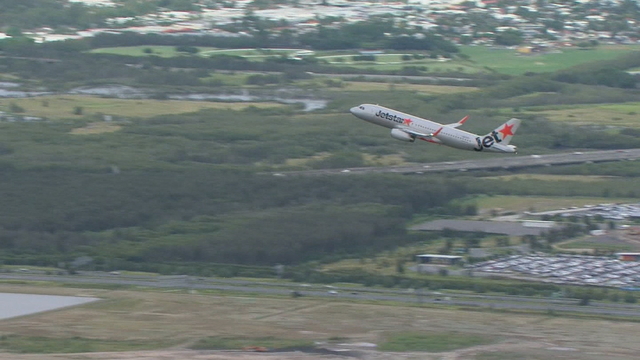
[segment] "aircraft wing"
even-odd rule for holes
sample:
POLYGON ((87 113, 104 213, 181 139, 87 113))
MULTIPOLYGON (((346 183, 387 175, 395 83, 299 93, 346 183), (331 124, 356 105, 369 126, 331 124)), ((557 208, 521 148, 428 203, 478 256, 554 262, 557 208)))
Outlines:
POLYGON ((428 134, 417 132, 405 126, 397 126, 398 129, 403 131, 412 136, 422 138, 431 138, 437 136, 442 129, 442 128, 435 132, 436 133, 428 134))
POLYGON ((466 122, 469 117, 469 115, 467 115, 459 121, 455 123, 444 125, 448 127, 456 128, 462 125, 466 122))

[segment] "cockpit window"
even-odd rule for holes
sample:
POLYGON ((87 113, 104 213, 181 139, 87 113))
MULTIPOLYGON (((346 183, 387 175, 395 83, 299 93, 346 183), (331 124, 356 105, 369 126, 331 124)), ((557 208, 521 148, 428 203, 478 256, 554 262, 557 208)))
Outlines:
POLYGON ((364 110, 364 106, 359 106, 359 109, 364 110))

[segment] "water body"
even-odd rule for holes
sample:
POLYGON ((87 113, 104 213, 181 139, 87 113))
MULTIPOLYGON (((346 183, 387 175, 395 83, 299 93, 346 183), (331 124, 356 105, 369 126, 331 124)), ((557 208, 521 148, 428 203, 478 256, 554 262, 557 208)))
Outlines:
POLYGON ((217 100, 221 101, 244 102, 272 101, 287 104, 293 104, 300 103, 304 106, 303 110, 307 112, 324 108, 327 104, 327 100, 300 98, 288 98, 277 96, 272 97, 268 96, 252 95, 245 91, 241 94, 204 94, 200 93, 181 95, 168 95, 168 98, 175 100, 206 101, 213 101, 217 100))
MULTIPOLYGON (((179 94, 168 94, 167 98, 175 100, 204 101, 248 102, 267 101, 272 101, 287 104, 295 104, 299 103, 303 105, 303 111, 307 112, 325 108, 327 104, 327 100, 290 96, 290 97, 279 95, 274 96, 260 95, 255 95, 245 90, 239 94, 217 94, 201 93, 179 94)), ((67 94, 99 96, 122 99, 148 99, 153 97, 153 91, 149 90, 139 89, 128 86, 120 85, 104 85, 100 86, 88 86, 75 88, 65 93, 67 94)), ((23 91, 11 89, 21 85, 16 83, 0 82, 0 98, 19 98, 32 97, 57 94, 57 93, 45 91, 23 91)))
POLYGON ((99 300, 98 298, 65 296, 47 295, 19 294, 11 293, 0 293, 0 320, 12 318, 47 311, 84 304, 99 300))
MULTIPOLYGON (((298 103, 303 104, 303 110, 307 112, 322 109, 327 106, 327 101, 320 99, 293 97, 289 97, 278 95, 274 96, 258 95, 253 94, 248 91, 244 90, 238 94, 219 94, 201 93, 179 94, 170 94, 166 95, 168 99, 177 100, 200 101, 250 102, 271 101, 287 104, 294 104, 298 103)), ((122 99, 147 99, 152 97, 153 91, 148 90, 144 90, 122 85, 102 85, 104 86, 86 87, 80 87, 70 90, 68 94, 78 94, 100 96, 117 98, 122 99)), ((2 97, 2 90, 0 90, 0 97, 2 97)))
POLYGON ((12 88, 19 87, 20 85, 19 83, 11 82, 0 82, 0 88, 12 88))
POLYGON ((20 98, 31 97, 38 96, 51 95, 54 93, 48 92, 31 92, 15 90, 9 90, 0 88, 0 98, 20 98))

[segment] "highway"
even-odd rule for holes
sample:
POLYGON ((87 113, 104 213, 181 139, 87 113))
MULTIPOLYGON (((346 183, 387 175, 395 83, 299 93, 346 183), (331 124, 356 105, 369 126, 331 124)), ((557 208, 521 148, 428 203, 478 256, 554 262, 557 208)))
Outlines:
POLYGON ((429 304, 431 306, 443 305, 467 308, 475 308, 566 313, 573 313, 634 318, 640 318, 640 304, 612 303, 592 301, 590 306, 578 306, 578 300, 563 298, 559 299, 517 296, 461 294, 393 289, 377 289, 365 287, 336 287, 325 285, 317 285, 280 282, 266 282, 220 278, 207 278, 187 276, 145 276, 115 275, 99 272, 83 272, 75 275, 48 275, 40 273, 10 273, 0 274, 0 280, 17 280, 73 284, 80 287, 84 284, 98 284, 107 287, 116 285, 145 288, 171 289, 208 290, 237 293, 290 296, 294 290, 302 297, 327 298, 339 300, 376 301, 429 304))
POLYGON ((633 160, 640 158, 640 149, 625 149, 617 150, 560 153, 539 155, 507 155, 482 159, 415 164, 411 165, 379 167, 364 167, 341 169, 329 169, 275 172, 267 173, 276 176, 306 176, 329 175, 347 175, 379 173, 419 174, 428 173, 458 171, 488 170, 493 169, 512 169, 533 167, 563 165, 633 160))

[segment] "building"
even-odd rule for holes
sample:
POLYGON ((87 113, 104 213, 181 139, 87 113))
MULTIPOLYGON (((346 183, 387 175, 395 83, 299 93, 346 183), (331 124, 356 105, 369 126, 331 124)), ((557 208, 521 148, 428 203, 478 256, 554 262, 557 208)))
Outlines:
POLYGON ((418 264, 439 265, 457 265, 462 261, 463 257, 461 256, 448 255, 430 254, 425 254, 421 255, 416 255, 418 264))
POLYGON ((623 261, 640 261, 640 253, 616 253, 618 260, 623 261))
POLYGON ((440 219, 413 226, 409 229, 416 231, 442 231, 446 229, 465 232, 487 233, 494 234, 503 234, 511 236, 540 235, 545 232, 558 226, 553 222, 540 222, 528 221, 524 222, 498 221, 480 221, 464 220, 440 219))

